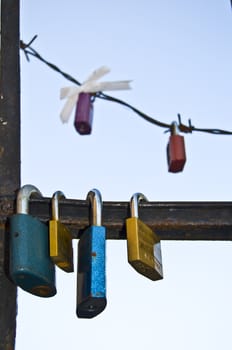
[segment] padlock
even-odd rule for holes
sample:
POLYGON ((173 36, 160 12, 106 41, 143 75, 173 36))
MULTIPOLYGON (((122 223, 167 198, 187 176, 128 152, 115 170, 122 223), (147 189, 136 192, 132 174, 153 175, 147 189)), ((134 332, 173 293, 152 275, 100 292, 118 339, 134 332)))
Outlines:
POLYGON ((184 166, 186 161, 186 156, 184 138, 183 136, 179 135, 179 130, 178 126, 176 122, 173 122, 171 128, 171 133, 167 147, 167 152, 168 168, 169 172, 170 172, 174 173, 183 171, 184 166))
POLYGON ((29 185, 24 185, 18 192, 16 202, 16 213, 10 219, 10 267, 9 269, 11 278, 17 286, 30 293, 42 297, 50 297, 56 295, 55 276, 55 267, 49 256, 49 236, 47 224, 41 222, 38 218, 29 215, 29 200, 31 196, 42 196, 40 192, 35 186, 29 185))
POLYGON ((92 94, 90 93, 80 93, 79 96, 77 103, 74 122, 74 125, 78 133, 82 135, 86 135, 91 134, 93 117, 93 104, 91 100, 92 98, 92 94))
POLYGON ((65 198, 64 194, 60 191, 58 191, 53 194, 52 201, 52 220, 49 221, 49 234, 50 256, 53 262, 60 268, 66 272, 74 272, 73 263, 73 254, 72 241, 72 237, 71 233, 66 226, 59 221, 59 205, 58 201, 62 198, 65 198))
POLYGON ((161 245, 159 237, 153 232, 151 228, 138 218, 138 210, 139 200, 147 201, 147 198, 141 193, 135 193, 131 198, 130 204, 131 216, 130 218, 126 219, 127 247, 128 255, 128 261, 135 270, 146 277, 152 280, 159 280, 163 278, 162 262, 161 249, 161 245))
POLYGON ((106 288, 105 263, 106 228, 101 224, 102 206, 101 193, 96 189, 94 189, 88 193, 87 198, 90 202, 91 208, 92 209, 91 216, 92 219, 91 226, 84 231, 80 238, 78 246, 78 262, 77 285, 77 308, 76 313, 79 318, 91 318, 96 316, 104 310, 106 306, 106 288))

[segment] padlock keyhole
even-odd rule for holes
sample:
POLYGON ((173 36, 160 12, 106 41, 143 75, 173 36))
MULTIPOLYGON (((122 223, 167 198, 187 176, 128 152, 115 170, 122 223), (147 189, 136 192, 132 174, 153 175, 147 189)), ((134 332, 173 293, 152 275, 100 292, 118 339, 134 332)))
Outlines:
POLYGON ((93 305, 89 305, 88 308, 89 311, 95 311, 96 309, 97 308, 93 305))

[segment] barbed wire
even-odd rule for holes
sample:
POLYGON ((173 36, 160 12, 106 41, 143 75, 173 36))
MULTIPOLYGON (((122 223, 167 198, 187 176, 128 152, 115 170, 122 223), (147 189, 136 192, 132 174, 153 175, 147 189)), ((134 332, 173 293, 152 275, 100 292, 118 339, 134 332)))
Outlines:
MULTIPOLYGON (((48 66, 53 70, 60 74, 66 79, 79 86, 82 84, 69 74, 61 70, 59 67, 43 58, 31 45, 37 37, 37 35, 35 35, 30 42, 26 44, 20 39, 20 47, 23 51, 27 60, 30 61, 30 55, 36 58, 48 66)), ((165 131, 171 131, 172 123, 168 124, 153 118, 130 104, 122 100, 109 95, 104 93, 100 91, 95 94, 95 97, 101 99, 117 103, 124 106, 128 108, 145 120, 150 123, 157 126, 168 129, 165 131)), ((201 132, 208 133, 216 135, 232 135, 232 131, 225 130, 221 129, 209 128, 198 128, 192 125, 191 119, 188 120, 188 125, 183 124, 181 120, 181 116, 182 115, 178 114, 178 127, 180 131, 184 133, 201 132)))

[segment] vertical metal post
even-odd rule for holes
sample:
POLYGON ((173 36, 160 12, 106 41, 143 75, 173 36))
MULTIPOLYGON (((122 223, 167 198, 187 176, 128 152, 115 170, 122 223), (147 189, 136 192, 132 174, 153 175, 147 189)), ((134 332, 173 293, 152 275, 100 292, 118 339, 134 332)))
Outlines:
MULTIPOLYGON (((8 213, 12 211, 12 198, 20 185, 20 82, 19 59, 19 0, 0 0, 1 10, 1 26, 0 69, 0 213, 6 217, 8 213)), ((16 322, 16 295, 17 293, 16 288, 10 281, 7 276, 8 236, 6 219, 0 222, 0 350, 13 350, 15 344, 16 322)))

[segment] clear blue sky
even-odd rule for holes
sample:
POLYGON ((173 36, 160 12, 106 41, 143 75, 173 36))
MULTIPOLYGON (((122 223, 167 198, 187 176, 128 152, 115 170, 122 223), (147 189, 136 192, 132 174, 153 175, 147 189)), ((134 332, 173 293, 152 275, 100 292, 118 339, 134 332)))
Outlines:
MULTIPOLYGON (((40 2, 21 1, 21 37, 26 43, 37 33, 38 37, 33 46, 40 54, 82 82, 95 69, 102 65, 108 65, 113 71, 105 78, 109 80, 132 79, 132 90, 110 93, 123 99, 157 119, 170 124, 180 112, 184 123, 190 118, 195 127, 232 129, 231 110, 232 15, 229 0, 121 1, 58 1, 40 2)), ((38 187, 45 196, 51 196, 55 190, 62 190, 68 198, 84 199, 88 191, 94 187, 101 191, 103 200, 118 201, 123 200, 128 201, 134 192, 143 192, 151 201, 231 201, 231 150, 232 136, 216 136, 199 133, 185 136, 187 162, 183 173, 171 174, 167 172, 166 147, 168 136, 163 130, 146 122, 124 107, 105 101, 97 100, 94 106, 93 132, 91 136, 79 136, 73 126, 73 115, 68 125, 62 124, 58 116, 64 103, 59 100, 59 88, 71 84, 34 58, 29 64, 22 53, 21 57, 22 153, 22 184, 31 183, 38 187)), ((215 349, 231 350, 232 276, 232 250, 230 242, 162 242, 164 281, 153 282, 139 275, 127 264, 126 241, 107 241, 107 309, 93 320, 78 319, 75 314, 76 304, 76 272, 70 275, 57 271, 57 296, 46 300, 19 291, 16 350, 21 350, 53 348, 57 350, 82 348, 89 349, 147 348, 188 350, 215 349)), ((73 241, 75 254, 77 242, 73 241)))

